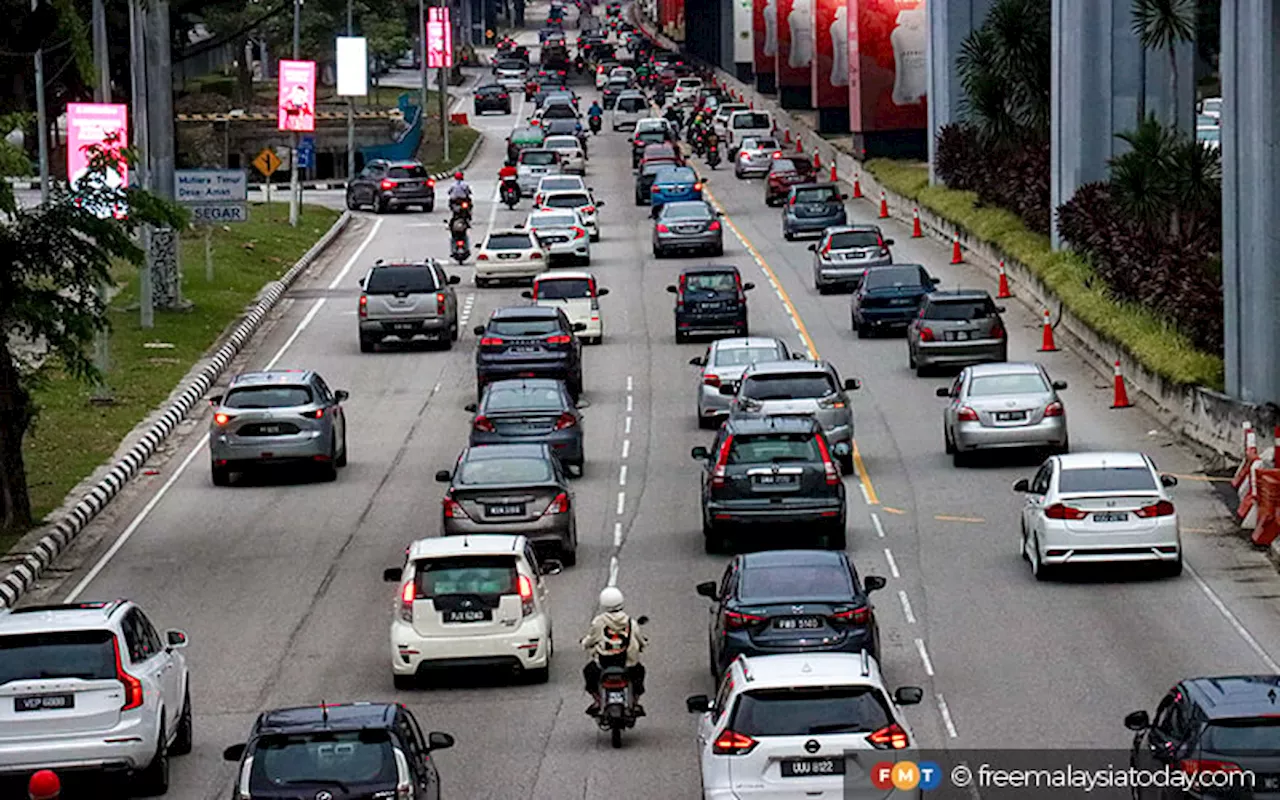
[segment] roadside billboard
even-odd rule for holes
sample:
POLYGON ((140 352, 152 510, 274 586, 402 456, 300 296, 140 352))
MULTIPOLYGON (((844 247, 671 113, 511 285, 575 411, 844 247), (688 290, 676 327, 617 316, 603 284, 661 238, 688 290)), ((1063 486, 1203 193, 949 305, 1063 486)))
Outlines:
POLYGON ((859 0, 809 0, 812 4, 814 24, 815 53, 812 61, 811 84, 811 104, 817 108, 846 108, 849 102, 848 29, 847 16, 849 4, 856 4, 859 0))
POLYGON ((313 132, 315 128, 315 91, 316 63, 312 61, 281 60, 279 64, 278 83, 278 131, 313 132))
POLYGON ((367 40, 362 37, 338 37, 336 41, 337 85, 336 94, 340 96, 368 96, 368 61, 367 40))
POLYGON ((753 0, 734 0, 734 8, 733 23, 734 37, 733 58, 735 63, 744 64, 753 61, 753 0))
POLYGON ((73 189, 89 170, 90 151, 95 145, 120 153, 116 169, 108 171, 105 183, 110 188, 128 187, 128 166, 123 157, 123 152, 128 145, 128 119, 127 106, 123 104, 69 103, 67 107, 67 172, 69 184, 73 189))
POLYGON ((453 67, 452 36, 449 7, 432 7, 428 9, 429 14, 427 22, 427 67, 432 68, 448 68, 453 67))
POLYGON ((927 94, 928 76, 926 64, 928 24, 925 0, 851 0, 858 12, 848 14, 849 90, 850 127, 855 132, 923 129, 927 127, 927 94))
POLYGON ((806 88, 810 85, 814 45, 811 0, 770 0, 775 7, 777 39, 776 58, 777 83, 780 88, 806 88))
POLYGON ((777 49, 776 0, 752 0, 753 54, 753 71, 757 74, 771 75, 776 71, 775 60, 777 49))

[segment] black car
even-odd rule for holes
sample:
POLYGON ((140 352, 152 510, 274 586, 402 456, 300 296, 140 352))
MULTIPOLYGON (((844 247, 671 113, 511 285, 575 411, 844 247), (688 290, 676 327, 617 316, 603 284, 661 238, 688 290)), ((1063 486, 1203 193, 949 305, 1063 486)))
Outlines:
POLYGON ((718 584, 712 580, 696 585, 697 593, 710 599, 709 652, 711 674, 717 679, 736 657, 803 652, 840 652, 857 654, 864 650, 879 660, 879 632, 870 593, 886 586, 885 578, 869 575, 862 581, 845 551, 775 550, 735 556, 726 568, 718 584))
POLYGON ((690 455, 703 465, 701 500, 704 547, 710 555, 729 548, 735 531, 742 535, 754 532, 768 543, 778 541, 793 544, 798 535, 811 534, 827 549, 844 551, 846 544, 845 526, 846 508, 845 488, 836 461, 849 445, 830 446, 819 422, 808 416, 730 417, 720 429, 712 449, 694 446, 690 455))
POLYGON ((508 89, 496 83, 477 87, 474 92, 474 102, 475 114, 480 115, 487 111, 498 111, 504 114, 510 114, 512 110, 512 102, 508 89))
POLYGON ((690 335, 707 334, 719 334, 735 336, 749 336, 749 325, 746 293, 755 288, 752 282, 743 283, 738 269, 731 265, 707 265, 686 268, 681 271, 678 285, 667 285, 667 291, 676 295, 675 318, 675 336, 677 343, 683 343, 690 335))
POLYGON ((408 796, 440 800, 440 776, 431 754, 452 747, 455 739, 447 733, 431 732, 425 735, 411 711, 398 703, 348 703, 278 709, 259 714, 246 743, 226 747, 223 760, 239 762, 233 796, 247 800, 289 800, 300 797, 363 798, 408 796))
POLYGON ((1185 793, 1143 787, 1132 795, 1139 800, 1173 800, 1177 798, 1276 798, 1280 793, 1280 719, 1277 715, 1277 697, 1280 693, 1280 675, 1243 675, 1186 679, 1174 686, 1157 706, 1153 718, 1144 710, 1132 712, 1123 719, 1126 727, 1135 732, 1130 759, 1132 768, 1158 773, 1171 768, 1176 773, 1208 772, 1203 787, 1219 787, 1210 791, 1185 793))
POLYGON ((632 139, 632 149, 631 162, 633 170, 638 166, 648 146, 656 144, 670 143, 674 145, 674 138, 669 128, 653 129, 636 132, 632 139))
POLYGON ((904 329, 918 313, 921 302, 941 280, 931 276, 922 265, 894 265, 869 269, 851 299, 851 326, 860 338, 865 338, 874 331, 884 328, 904 329))
POLYGON ((828 228, 847 225, 847 214, 843 201, 849 197, 841 192, 835 183, 813 183, 792 186, 783 209, 782 220, 782 230, 784 238, 789 241, 799 234, 816 233, 820 235, 828 228))
POLYGON ((549 445, 565 466, 572 468, 581 476, 584 463, 584 433, 583 416, 578 407, 586 405, 586 401, 574 402, 562 381, 539 378, 521 378, 493 382, 487 386, 480 403, 467 405, 466 409, 474 414, 469 445, 473 447, 509 443, 541 443, 549 445))
POLYGON ((576 334, 587 327, 582 323, 571 324, 561 309, 542 306, 521 306, 495 309, 486 324, 476 326, 474 332, 480 339, 476 354, 478 399, 482 399, 485 386, 493 381, 511 378, 529 378, 542 377, 563 380, 570 394, 576 401, 582 393, 582 375, 581 342, 576 334))
POLYGON ((389 209, 417 205, 427 212, 433 212, 435 200, 435 183, 421 163, 415 160, 396 160, 376 159, 366 163, 359 175, 349 181, 346 191, 346 204, 348 209, 355 210, 362 206, 370 206, 378 213, 383 213, 389 209))
POLYGON ((635 177, 634 202, 638 206, 647 205, 650 201, 652 186, 659 172, 673 166, 677 166, 679 162, 667 161, 654 161, 656 162, 642 164, 635 177))
POLYGON ((604 110, 610 110, 615 106, 619 95, 624 91, 634 88, 631 80, 624 78, 619 78, 615 79, 610 79, 605 85, 602 91, 601 100, 601 105, 604 110))

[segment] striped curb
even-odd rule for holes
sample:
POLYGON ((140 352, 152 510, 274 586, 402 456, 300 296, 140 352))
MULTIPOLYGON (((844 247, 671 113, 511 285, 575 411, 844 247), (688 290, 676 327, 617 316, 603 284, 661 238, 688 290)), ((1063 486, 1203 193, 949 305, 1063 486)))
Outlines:
POLYGON ((316 244, 279 279, 268 286, 250 312, 234 326, 232 332, 176 400, 169 405, 136 444, 112 466, 106 476, 95 486, 26 553, 9 555, 18 561, 0 581, 0 608, 12 608, 27 591, 32 588, 40 576, 141 469, 148 460, 223 373, 289 288, 346 227, 353 215, 346 211, 316 244))
MULTIPOLYGON (((223 112, 219 113, 205 113, 175 114, 175 120, 181 122, 227 122, 250 121, 278 121, 278 114, 274 112, 256 112, 230 113, 223 112)), ((354 112, 350 117, 358 120, 381 119, 389 118, 392 114, 392 109, 383 111, 370 111, 354 112)), ((345 112, 317 112, 313 117, 318 120, 347 120, 349 115, 345 112)))

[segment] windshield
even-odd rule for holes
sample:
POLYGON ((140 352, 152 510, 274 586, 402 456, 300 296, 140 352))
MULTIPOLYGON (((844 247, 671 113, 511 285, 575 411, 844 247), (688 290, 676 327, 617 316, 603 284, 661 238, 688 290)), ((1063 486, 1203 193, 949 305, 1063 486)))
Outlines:
POLYGON ((531 216, 526 227, 534 230, 556 228, 573 228, 577 223, 576 215, 555 213, 556 214, 540 214, 531 216))
POLYGON ((1059 477, 1059 491, 1066 493, 1111 492, 1133 491, 1142 492, 1154 492, 1157 487, 1151 472, 1145 467, 1102 467, 1092 468, 1063 469, 1059 477))
POLYGON ((520 233, 513 233, 509 234, 491 234, 485 244, 485 249, 494 250, 517 250, 530 249, 532 245, 528 234, 520 233))
POLYGON ((112 634, 105 630, 63 631, 0 636, 0 686, 15 681, 66 678, 74 677, 89 680, 115 679, 117 675, 115 665, 115 650, 112 634))
POLYGON ((701 203, 669 203, 662 206, 661 218, 666 220, 675 219, 709 219, 712 215, 711 210, 705 205, 701 203))
POLYGON ((839 201, 839 194, 834 188, 828 187, 798 188, 795 193, 795 199, 797 203, 821 203, 839 201))
POLYGON ((512 381, 505 385, 502 383, 492 384, 487 394, 484 405, 484 412, 537 410, 548 411, 560 411, 566 407, 561 390, 558 386, 538 385, 527 385, 519 381, 512 381))
POLYGON ((583 185, 581 179, 576 177, 556 177, 554 178, 544 178, 540 183, 538 188, 540 192, 580 188, 583 185))
POLYGON ((381 730, 321 732, 292 735, 268 734, 258 740, 254 749, 250 777, 250 788, 260 790, 304 785, 317 786, 379 783, 394 784, 397 779, 397 769, 389 732, 381 730))
POLYGON ((1280 719, 1269 717, 1223 720, 1217 721, 1206 727, 1200 742, 1201 750, 1215 755, 1238 756, 1261 756, 1274 757, 1280 754, 1280 719))
POLYGON ((770 169, 772 173, 776 173, 795 172, 797 168, 794 162, 788 159, 773 159, 770 169))
POLYGON ((559 278, 557 279, 546 279, 539 282, 536 288, 536 297, 540 300, 571 299, 593 298, 591 281, 583 278, 559 278))
POLYGON ((547 138, 544 146, 551 149, 560 150, 576 150, 580 149, 580 144, 574 137, 560 136, 547 138))
POLYGON ((518 337, 541 336, 560 332, 559 321, 554 318, 539 317, 530 319, 507 318, 490 320, 487 329, 487 333, 500 337, 518 337))
POLYGON ((312 403, 312 393, 307 386, 265 385, 231 389, 223 399, 222 405, 229 408, 252 409, 304 406, 312 403))
POLYGON ((486 555, 423 559, 416 562, 415 581, 418 599, 464 594, 477 595, 500 595, 516 593, 517 574, 514 556, 486 555))
POLYGON ((868 270, 864 279, 863 286, 869 289, 908 287, 920 289, 932 286, 929 276, 923 268, 918 266, 910 267, 887 267, 868 270))
POLYGON ((463 462, 456 477, 457 483, 464 485, 513 484, 545 482, 551 480, 552 475, 550 463, 543 458, 520 457, 510 457, 496 458, 490 457, 479 459, 468 459, 463 462))
POLYGON ((887 726, 891 721, 876 689, 865 687, 816 687, 809 688, 762 690, 747 692, 739 697, 729 726, 733 731, 750 736, 801 736, 822 733, 855 732, 872 732, 887 726))
POLYGON ((733 292, 737 290, 737 282, 735 273, 690 273, 685 276, 685 290, 689 292, 697 291, 716 292, 733 292))
POLYGON ((550 196, 544 200, 544 205, 555 208, 577 208, 591 204, 586 194, 578 193, 564 193, 550 196))
POLYGON ((988 299, 984 298, 977 300, 949 301, 934 301, 925 315, 928 319, 948 321, 962 321, 986 318, 997 313, 993 303, 988 299))
POLYGON ((520 163, 525 165, 540 166, 545 166, 555 164, 557 160, 557 154, 553 152, 541 151, 529 151, 527 150, 521 153, 520 163))
POLYGON ((498 69, 504 71, 519 71, 523 72, 526 68, 524 62, 517 60, 505 60, 499 62, 497 66, 498 69))
POLYGON ((696 177, 692 169, 686 168, 668 168, 656 174, 655 183, 691 183, 695 181, 696 177))
POLYGON ((647 103, 643 98, 635 97, 625 97, 618 100, 617 108, 622 111, 632 113, 641 111, 645 108, 647 103))
POLYGON ((574 119, 578 116, 571 105, 558 103, 547 107, 542 116, 546 119, 574 119))
POLYGON ((429 176, 424 167, 415 165, 413 166, 394 166, 389 168, 388 173, 388 177, 398 179, 424 179, 429 176))
POLYGON ((752 464, 776 462, 811 462, 821 460, 817 444, 812 434, 781 434, 771 433, 759 435, 737 435, 733 436, 727 463, 731 465, 736 464, 752 464))
POLYGON ((371 271, 364 290, 367 295, 392 294, 400 292, 417 293, 429 293, 437 290, 435 277, 431 269, 423 267, 380 267, 371 271))
POLYGON ((744 384, 742 391, 744 397, 762 401, 791 399, 819 398, 835 393, 837 389, 830 375, 824 372, 817 373, 762 375, 751 376, 744 384))
POLYGON ((738 112, 732 118, 732 127, 735 129, 758 128, 770 128, 770 120, 768 114, 759 112, 738 112))
POLYGON ((786 359, 786 355, 778 348, 774 346, 764 347, 751 347, 721 348, 717 350, 714 360, 714 366, 746 366, 752 364, 786 359))
POLYGON ((1044 393, 1050 391, 1050 387, 1039 372, 1027 373, 979 376, 971 379, 968 391, 969 396, 983 396, 1044 393))
POLYGON ((819 564, 821 565, 753 567, 742 570, 738 597, 749 603, 766 603, 829 599, 850 600, 854 593, 850 575, 847 569, 839 563, 819 564))
POLYGON ((662 130, 646 130, 637 133, 636 140, 645 145, 663 142, 666 138, 666 133, 662 130))

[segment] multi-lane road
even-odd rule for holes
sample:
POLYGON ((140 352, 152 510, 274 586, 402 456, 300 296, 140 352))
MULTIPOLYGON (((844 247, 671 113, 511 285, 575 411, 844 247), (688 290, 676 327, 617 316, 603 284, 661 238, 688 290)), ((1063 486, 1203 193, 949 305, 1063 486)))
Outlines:
MULTIPOLYGON (((458 746, 438 756, 446 795, 455 798, 692 798, 700 795, 693 720, 683 709, 686 695, 711 691, 706 662, 707 603, 693 585, 719 576, 726 559, 702 553, 694 445, 710 443, 693 418, 696 369, 687 364, 704 346, 673 344, 672 298, 663 290, 685 262, 650 258, 647 210, 633 206, 626 136, 608 132, 592 141, 587 183, 606 201, 592 269, 611 293, 601 301, 607 339, 586 352, 587 468, 577 483, 579 565, 549 580, 559 645, 548 685, 454 682, 416 691, 393 690, 387 630, 396 586, 380 581, 383 567, 398 566, 409 540, 438 534, 441 487, 431 479, 465 444, 474 390, 472 327, 499 306, 520 303, 518 288, 474 289, 469 265, 459 268, 463 337, 451 351, 359 352, 356 330, 357 279, 374 260, 447 255, 442 214, 361 214, 293 291, 239 365, 316 368, 334 388, 349 389, 350 464, 331 485, 281 478, 228 488, 211 486, 203 416, 172 440, 154 475, 141 478, 96 522, 26 602, 132 596, 163 626, 187 630, 196 720, 195 752, 174 761, 172 797, 227 797, 233 766, 220 760, 223 747, 241 740, 259 711, 288 704, 391 699, 410 705, 426 728, 454 733, 458 746), (616 752, 585 715, 576 640, 612 572, 634 612, 650 615, 648 714, 616 752)), ((849 329, 848 296, 819 296, 812 286, 807 245, 782 241, 778 211, 765 207, 761 183, 700 167, 731 228, 724 255, 760 287, 750 296, 753 333, 779 335, 864 381, 855 401, 861 474, 849 477, 849 548, 862 573, 886 576, 889 587, 875 596, 890 682, 924 686, 926 701, 907 712, 922 745, 934 747, 1033 746, 1125 746, 1124 712, 1152 705, 1176 680, 1187 675, 1275 670, 1280 653, 1280 580, 1266 560, 1239 540, 1192 456, 1139 410, 1111 411, 1109 386, 1069 353, 1038 354, 1037 318, 1015 302, 1009 303, 1010 359, 1038 359, 1070 386, 1065 395, 1075 450, 1145 449, 1164 470, 1184 476, 1176 493, 1189 569, 1177 580, 1145 579, 1123 570, 1058 583, 1037 583, 1017 553, 1019 496, 1009 484, 1034 472, 1034 460, 1000 461, 958 471, 942 451, 940 380, 916 379, 900 338, 857 340, 849 329)), ((528 111, 522 104, 514 115, 472 118, 487 137, 467 175, 476 190, 479 228, 522 222, 528 202, 513 212, 493 202, 506 132, 528 111)), ((897 260, 925 264, 946 286, 995 287, 975 268, 949 265, 945 249, 891 222, 897 260)), ((852 220, 875 222, 871 203, 851 202, 852 220)))

